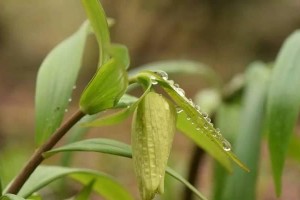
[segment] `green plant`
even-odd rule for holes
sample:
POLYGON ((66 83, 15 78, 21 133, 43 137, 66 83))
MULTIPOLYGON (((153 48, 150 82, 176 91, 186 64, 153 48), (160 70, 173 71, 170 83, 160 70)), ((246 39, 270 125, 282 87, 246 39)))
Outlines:
POLYGON ((44 160, 58 153, 65 153, 65 160, 70 159, 68 152, 83 151, 92 151, 132 158, 142 199, 153 199, 156 193, 163 193, 165 172, 184 184, 200 199, 207 199, 188 182, 167 165, 169 155, 176 127, 205 151, 218 161, 215 168, 215 181, 214 199, 254 199, 259 156, 259 151, 252 151, 260 146, 264 126, 263 122, 266 114, 273 173, 278 194, 280 194, 281 176, 290 134, 293 130, 299 110, 300 95, 297 89, 300 82, 297 77, 299 69, 299 59, 300 35, 297 31, 287 41, 280 53, 273 69, 261 62, 253 63, 245 73, 240 82, 235 80, 228 85, 223 86, 217 75, 209 68, 199 63, 190 61, 176 61, 152 63, 148 66, 142 66, 127 73, 130 64, 127 48, 123 45, 111 43, 106 16, 98 0, 81 0, 89 19, 75 33, 52 50, 41 65, 38 75, 36 89, 36 142, 38 148, 18 175, 3 191, 1 186, 2 199, 40 199, 35 193, 55 180, 68 177, 79 182, 84 186, 74 199, 88 199, 93 190, 107 199, 133 199, 131 194, 111 176, 95 170, 56 166, 40 165, 44 160), (80 68, 86 39, 89 34, 95 34, 99 48, 99 61, 96 73, 81 95, 78 110, 68 119, 62 123, 80 68), (53 149, 57 142, 74 126, 73 130, 69 134, 80 134, 86 131, 88 127, 98 127, 117 124, 128 118, 133 113, 132 136, 131 146, 118 141, 102 138, 80 139, 53 149), (186 97, 184 90, 171 80, 166 72, 171 73, 199 74, 210 82, 213 88, 199 93, 196 98, 196 102, 186 97), (210 114, 225 135, 235 140, 236 154, 245 161, 248 167, 242 163, 232 151, 231 145, 211 122, 210 114), (129 95, 128 90, 139 86, 143 88, 143 94, 139 97, 129 95), (108 109, 116 111, 112 114, 97 116, 108 109), (224 169, 230 172, 235 171, 234 176, 228 176, 224 169), (164 94, 158 94, 158 86, 163 90, 164 94), (239 110, 243 110, 239 121, 239 110), (240 123, 240 129, 234 128, 240 123), (231 118, 237 122, 232 123, 231 118))

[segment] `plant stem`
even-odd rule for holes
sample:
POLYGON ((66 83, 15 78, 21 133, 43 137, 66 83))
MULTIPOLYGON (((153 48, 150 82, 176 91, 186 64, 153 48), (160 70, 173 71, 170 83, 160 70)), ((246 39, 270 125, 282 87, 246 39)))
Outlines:
POLYGON ((73 126, 85 115, 82 111, 78 110, 58 129, 57 129, 51 137, 41 146, 37 149, 28 161, 27 163, 13 181, 9 188, 8 187, 7 193, 16 194, 18 193, 21 188, 30 176, 43 160, 44 160, 43 153, 53 148, 57 143, 67 132, 73 126))
MULTIPOLYGON (((197 184, 197 180, 199 172, 199 167, 204 157, 205 153, 202 149, 195 145, 193 151, 192 157, 190 163, 188 173, 188 182, 195 186, 197 184)), ((185 200, 192 200, 193 196, 189 188, 186 187, 184 191, 183 198, 185 200)))

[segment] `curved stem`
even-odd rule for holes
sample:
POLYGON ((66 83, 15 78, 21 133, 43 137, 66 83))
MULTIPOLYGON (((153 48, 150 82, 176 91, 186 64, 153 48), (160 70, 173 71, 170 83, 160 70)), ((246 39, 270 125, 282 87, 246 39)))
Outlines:
POLYGON ((77 123, 85 114, 82 111, 78 110, 58 129, 54 133, 44 144, 37 149, 28 161, 27 163, 13 181, 6 192, 6 193, 17 194, 21 188, 30 176, 43 160, 44 160, 43 153, 53 148, 60 139, 69 131, 71 127, 77 123))

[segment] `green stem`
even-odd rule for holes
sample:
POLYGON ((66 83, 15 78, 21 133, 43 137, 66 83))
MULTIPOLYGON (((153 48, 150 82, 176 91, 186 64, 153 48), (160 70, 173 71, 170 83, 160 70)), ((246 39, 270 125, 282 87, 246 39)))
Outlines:
POLYGON ((82 111, 78 110, 58 129, 54 133, 49 139, 49 140, 37 149, 28 161, 27 163, 13 181, 6 192, 6 193, 17 194, 27 180, 34 171, 44 159, 43 154, 53 148, 57 143, 70 129, 73 126, 85 115, 82 111))

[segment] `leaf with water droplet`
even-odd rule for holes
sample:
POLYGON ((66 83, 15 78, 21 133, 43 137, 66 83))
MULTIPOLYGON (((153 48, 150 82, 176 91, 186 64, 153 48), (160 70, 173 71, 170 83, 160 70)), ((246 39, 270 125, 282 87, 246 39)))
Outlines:
MULTIPOLYGON (((183 109, 186 116, 184 121, 178 120, 177 127, 183 132, 192 139, 199 145, 207 151, 214 157, 223 164, 226 168, 230 170, 231 166, 229 158, 242 168, 248 172, 248 168, 230 151, 225 151, 223 148, 223 137, 214 137, 210 132, 217 132, 212 123, 208 123, 206 117, 199 113, 194 104, 190 99, 177 93, 176 89, 173 84, 170 84, 169 81, 166 81, 159 76, 154 73, 150 71, 146 71, 149 75, 147 76, 156 76, 157 80, 162 87, 169 95, 177 105, 183 109), (194 131, 190 131, 190 127, 181 125, 183 124, 186 125, 187 120, 185 119, 190 116, 192 122, 193 121, 197 127, 203 128, 203 134, 198 134, 194 126, 189 122, 190 125, 192 125, 194 131), (216 150, 217 148, 219 153, 217 156, 214 155, 216 150), (202 142, 199 141, 199 138, 202 138, 202 142)), ((178 116, 182 115, 181 112, 178 116)))
POLYGON ((78 31, 55 47, 47 56, 42 63, 38 73, 36 87, 35 103, 36 123, 35 131, 36 131, 35 139, 37 144, 40 144, 47 140, 52 133, 58 128, 61 123, 64 116, 64 111, 68 106, 69 102, 68 100, 72 93, 74 84, 75 84, 81 64, 86 39, 90 31, 90 26, 88 22, 85 22, 78 31))

